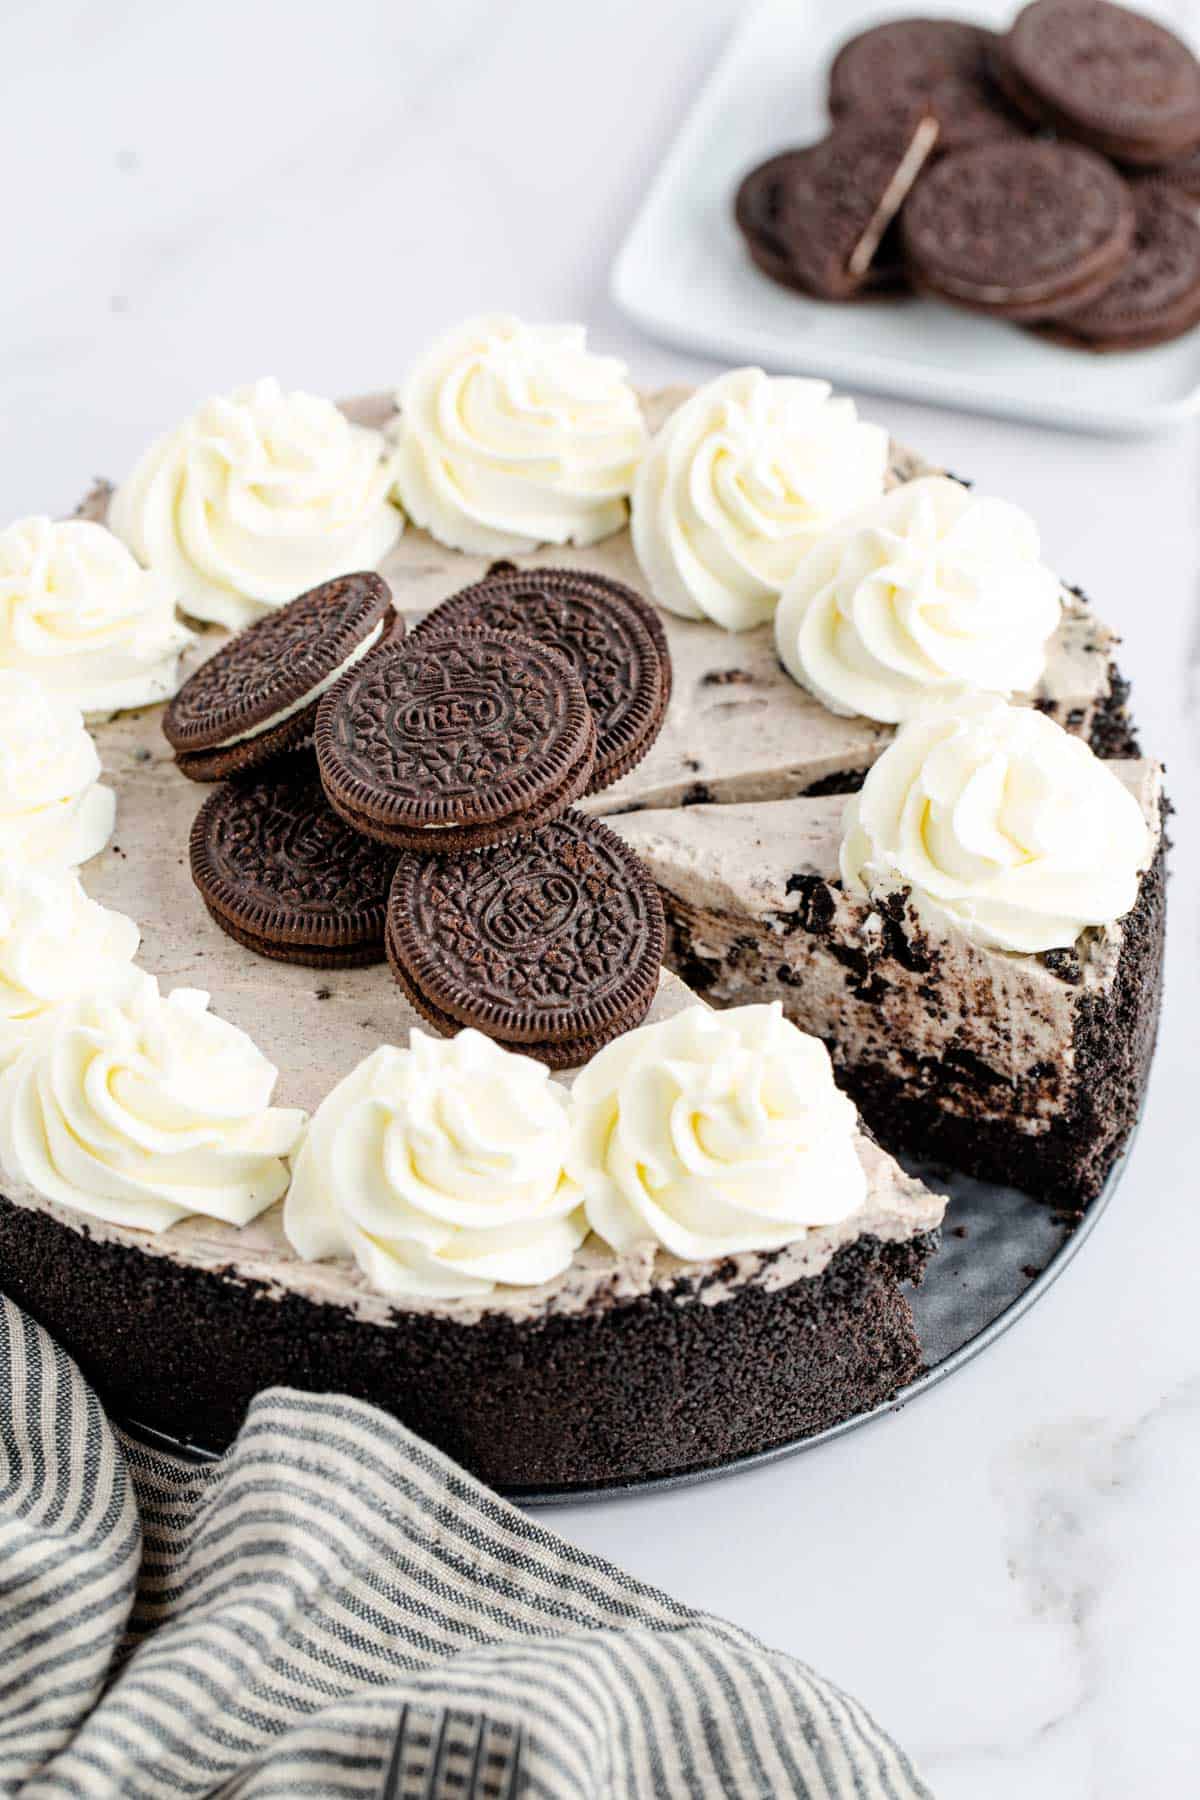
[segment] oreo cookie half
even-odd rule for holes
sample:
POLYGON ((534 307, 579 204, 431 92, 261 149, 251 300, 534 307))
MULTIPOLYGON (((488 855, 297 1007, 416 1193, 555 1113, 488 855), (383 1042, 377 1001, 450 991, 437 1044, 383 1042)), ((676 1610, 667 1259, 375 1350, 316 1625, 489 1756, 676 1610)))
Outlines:
POLYGON ((532 830, 556 817, 587 789, 595 762, 596 728, 581 681, 566 659, 549 646, 514 633, 488 631, 444 633, 429 630, 401 644, 380 647, 342 679, 320 702, 314 738, 321 777, 330 804, 353 828, 390 845, 430 854, 478 848, 532 830))
POLYGON ((392 611, 390 589, 374 572, 340 577, 309 591, 232 638, 183 684, 164 712, 163 729, 181 770, 195 781, 215 781, 259 766, 274 756, 311 743, 318 702, 340 677, 386 636, 404 630, 392 611))
POLYGON ((919 184, 901 218, 901 235, 915 281, 957 304, 1023 321, 1053 318, 1093 300, 1117 276, 1134 238, 1134 207, 1131 189, 1112 166, 1093 152, 1074 145, 1025 141, 961 151, 939 161, 919 184))
POLYGON ((903 122, 879 123, 854 117, 837 126, 822 142, 775 156, 743 178, 735 200, 735 217, 753 259, 772 278, 822 299, 847 300, 870 288, 894 282, 898 270, 879 254, 889 231, 938 139, 938 122, 926 114, 903 122))
POLYGON ((311 753, 282 757, 256 776, 223 784, 210 795, 197 814, 189 840, 192 878, 216 924, 237 942, 265 957, 317 967, 359 966, 383 961, 387 898, 396 855, 350 829, 327 805, 311 753))
POLYGON ((597 728, 596 764, 586 791, 593 794, 617 780, 642 759, 661 730, 671 689, 671 662, 659 613, 632 589, 616 581, 584 571, 539 568, 522 571, 510 564, 498 564, 480 581, 450 597, 425 618, 412 635, 413 643, 432 633, 451 634, 481 630, 516 632, 553 647, 572 665, 583 686, 597 728))
POLYGON ((388 909, 387 952, 394 976, 415 1007, 434 1025, 447 1033, 471 1026, 558 1069, 575 1066, 645 1016, 656 990, 664 945, 663 908, 653 879, 629 848, 604 826, 573 811, 530 836, 465 857, 399 857, 388 909))

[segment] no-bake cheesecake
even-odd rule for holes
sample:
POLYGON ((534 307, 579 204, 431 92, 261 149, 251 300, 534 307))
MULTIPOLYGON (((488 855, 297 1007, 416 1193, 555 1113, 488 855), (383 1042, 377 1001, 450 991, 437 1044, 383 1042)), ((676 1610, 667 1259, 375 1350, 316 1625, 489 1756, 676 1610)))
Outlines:
MULTIPOLYGON (((264 383, 207 406, 153 447, 125 485, 90 495, 83 517, 110 525, 205 627, 196 641, 157 634, 112 703, 151 703, 238 631, 318 582, 375 566, 409 629, 503 558, 506 606, 545 568, 586 571, 656 603, 670 699, 660 731, 640 734, 638 762, 577 804, 631 847, 662 893, 669 965, 644 1023, 615 1016, 609 1040, 564 1074, 471 1030, 436 1036, 381 967, 309 967, 256 955, 192 885, 187 842, 203 793, 180 775, 151 704, 94 728, 106 788, 81 727, 28 674, 0 805, 0 858, 35 845, 58 885, 54 915, 90 953, 91 985, 50 979, 28 879, 0 879, 1 1261, 6 1289, 48 1325, 127 1416, 209 1445, 225 1442, 261 1385, 337 1388, 380 1402, 496 1484, 546 1489, 700 1467, 816 1431, 892 1398, 922 1361, 904 1283, 921 1278, 945 1201, 895 1163, 894 1149, 1013 1179, 1043 1199, 1077 1206, 1095 1194, 1136 1117, 1156 1022, 1163 917, 1160 771, 1138 755, 1109 630, 1042 565, 1035 532, 893 443, 819 383, 771 383, 755 370, 643 401, 581 337, 492 319, 448 335, 417 364, 402 393, 337 409, 264 383), (32 805, 24 775, 42 706, 53 726, 52 780, 32 805), (947 757, 972 800, 962 842, 943 816, 947 757), (1079 800, 1090 824, 1064 863, 1051 825, 1079 800), (911 791, 933 822, 910 842, 911 791)), ((547 930, 545 905, 506 908, 504 931, 547 930)))

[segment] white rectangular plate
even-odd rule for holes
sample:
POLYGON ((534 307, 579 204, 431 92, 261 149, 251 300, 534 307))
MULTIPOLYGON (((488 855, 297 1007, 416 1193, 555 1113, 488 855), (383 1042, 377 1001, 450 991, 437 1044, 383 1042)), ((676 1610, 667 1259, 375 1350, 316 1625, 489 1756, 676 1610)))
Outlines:
MULTIPOLYGON (((643 329, 658 338, 734 363, 757 363, 777 371, 817 374, 860 387, 976 411, 1099 432, 1128 433, 1161 430, 1200 412, 1200 330, 1156 349, 1100 355, 1060 348, 1010 324, 913 297, 838 305, 810 300, 774 284, 751 264, 732 219, 732 198, 741 175, 776 150, 814 140, 826 129, 825 83, 832 52, 855 28, 891 14, 942 11, 1001 26, 1013 14, 1014 0, 988 0, 956 6, 883 0, 871 15, 823 0, 765 0, 746 18, 701 93, 647 196, 614 266, 611 289, 619 306, 643 329)), ((1178 30, 1178 9, 1157 8, 1162 18, 1178 30)))

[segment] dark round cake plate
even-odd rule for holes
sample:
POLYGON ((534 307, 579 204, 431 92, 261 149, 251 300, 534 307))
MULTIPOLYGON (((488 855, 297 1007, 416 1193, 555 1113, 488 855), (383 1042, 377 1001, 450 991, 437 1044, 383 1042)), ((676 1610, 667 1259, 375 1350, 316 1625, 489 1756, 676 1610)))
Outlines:
MULTIPOLYGON (((883 1405, 854 1415, 820 1433, 710 1465, 677 1470, 633 1480, 541 1490, 505 1489, 506 1496, 523 1507, 601 1500, 696 1484, 775 1461, 828 1441, 904 1405, 948 1377, 997 1340, 1043 1296, 1083 1246, 1119 1186, 1132 1148, 1132 1141, 1086 1212, 1065 1214, 1017 1191, 904 1158, 905 1166, 950 1197, 939 1250, 929 1262, 922 1284, 909 1295, 925 1360, 924 1372, 883 1405)), ((214 1461, 219 1453, 127 1420, 124 1428, 147 1444, 196 1461, 214 1461)))

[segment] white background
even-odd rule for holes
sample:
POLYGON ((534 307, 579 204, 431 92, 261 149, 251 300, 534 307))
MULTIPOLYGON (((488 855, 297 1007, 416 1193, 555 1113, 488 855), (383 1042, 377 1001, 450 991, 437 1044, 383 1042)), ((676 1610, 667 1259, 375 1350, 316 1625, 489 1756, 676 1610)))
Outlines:
MULTIPOLYGON (((1200 628, 1197 617, 1198 456, 1195 431, 1132 444, 1062 435, 865 397, 864 409, 905 439, 1037 514, 1050 558, 1120 630, 1146 745, 1166 759, 1177 815, 1166 1019, 1147 1116, 1127 1184, 1089 1245, 1043 1304, 978 1362, 902 1414, 767 1471, 668 1496, 557 1510, 551 1521, 578 1541, 792 1650, 859 1694, 916 1756, 941 1800, 1145 1800, 1196 1792, 1200 1737, 1196 1691, 1200 1491, 1200 1091, 1196 812, 1200 791, 1200 628)), ((95 474, 121 475, 150 436, 208 393, 265 373, 333 396, 391 385, 430 332, 483 307, 587 321, 597 346, 625 353, 641 383, 712 372, 637 338, 606 300, 607 270, 642 189, 738 13, 728 0, 456 0, 169 4, 138 0, 8 3, 0 29, 4 244, 0 302, 0 501, 5 515, 70 509, 95 474)), ((868 12, 843 4, 847 30, 868 12)), ((1186 27, 1197 7, 1168 9, 1186 27)))

